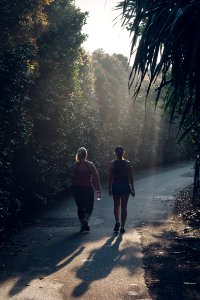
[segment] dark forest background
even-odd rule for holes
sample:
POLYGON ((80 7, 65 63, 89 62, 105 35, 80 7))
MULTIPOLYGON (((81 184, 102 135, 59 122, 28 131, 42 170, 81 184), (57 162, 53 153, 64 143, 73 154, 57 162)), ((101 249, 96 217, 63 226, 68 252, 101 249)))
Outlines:
POLYGON ((162 104, 155 109, 154 101, 155 96, 152 91, 149 96, 150 101, 145 105, 146 88, 144 83, 136 102, 132 99, 128 89, 128 78, 129 74, 128 59, 120 54, 109 55, 99 48, 92 54, 86 53, 81 46, 86 37, 81 31, 87 19, 87 13, 82 12, 77 8, 72 0, 28 0, 24 1, 16 0, 1 0, 0 5, 0 25, 1 29, 0 38, 0 76, 1 88, 0 99, 1 103, 0 110, 1 129, 0 134, 0 170, 1 174, 0 195, 0 220, 2 229, 6 219, 17 220, 22 213, 34 210, 44 206, 48 206, 60 192, 66 192, 70 189, 69 166, 74 160, 77 148, 83 146, 87 148, 89 153, 89 160, 93 161, 99 170, 102 181, 107 179, 107 171, 109 162, 114 158, 113 152, 116 145, 123 145, 126 150, 126 156, 131 162, 135 170, 171 163, 191 157, 193 152, 188 144, 178 144, 176 140, 177 128, 176 122, 169 127, 168 116, 163 113, 162 104))

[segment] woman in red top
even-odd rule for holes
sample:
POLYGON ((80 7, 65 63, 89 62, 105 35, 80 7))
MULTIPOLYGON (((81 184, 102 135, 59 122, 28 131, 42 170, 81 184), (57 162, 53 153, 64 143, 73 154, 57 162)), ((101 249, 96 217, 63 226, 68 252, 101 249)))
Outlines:
POLYGON ((125 230, 124 227, 127 216, 127 206, 128 200, 130 193, 134 197, 135 195, 133 179, 131 163, 129 161, 125 160, 123 156, 125 152, 122 146, 115 147, 115 152, 117 159, 111 162, 109 170, 109 195, 113 195, 114 207, 114 212, 116 223, 114 228, 114 232, 118 232, 120 227, 120 232, 124 234, 125 230), (121 229, 120 226, 120 206, 121 208, 121 229))
POLYGON ((78 149, 76 156, 76 161, 73 166, 72 175, 72 179, 73 193, 77 207, 78 217, 81 223, 81 227, 80 231, 82 232, 86 231, 90 231, 90 228, 88 224, 89 218, 93 210, 94 200, 94 190, 93 181, 96 188, 100 192, 100 181, 98 173, 93 163, 87 160, 87 150, 83 147, 78 149))

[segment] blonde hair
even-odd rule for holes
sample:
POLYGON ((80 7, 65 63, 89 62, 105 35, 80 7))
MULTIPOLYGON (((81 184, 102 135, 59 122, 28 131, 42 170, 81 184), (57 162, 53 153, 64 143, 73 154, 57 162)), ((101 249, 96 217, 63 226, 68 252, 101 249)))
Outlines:
POLYGON ((86 159, 87 157, 87 152, 86 148, 82 147, 78 149, 75 157, 76 162, 80 162, 82 159, 86 159))

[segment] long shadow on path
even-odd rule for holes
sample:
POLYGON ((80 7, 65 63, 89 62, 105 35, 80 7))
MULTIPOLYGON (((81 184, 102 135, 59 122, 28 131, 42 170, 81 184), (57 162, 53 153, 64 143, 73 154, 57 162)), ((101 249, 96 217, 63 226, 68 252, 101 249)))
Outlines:
POLYGON ((137 267, 141 264, 141 260, 137 257, 138 249, 137 247, 133 247, 133 245, 126 245, 120 250, 120 244, 123 238, 122 235, 114 235, 107 240, 101 248, 97 249, 91 251, 86 261, 78 270, 75 276, 81 280, 80 284, 75 287, 72 293, 72 297, 81 297, 89 289, 91 284, 96 281, 100 280, 108 276, 115 269, 125 268, 132 274, 134 274, 137 267))
MULTIPOLYGON (((19 294, 36 279, 41 280, 47 276, 57 272, 78 258, 85 250, 85 246, 88 243, 95 242, 99 239, 102 239, 102 236, 92 236, 85 234, 75 233, 65 238, 61 237, 57 240, 45 241, 43 243, 39 241, 37 245, 32 246, 26 250, 17 257, 9 257, 9 254, 3 253, 10 264, 5 274, 0 274, 0 279, 3 283, 11 279, 15 280, 12 287, 9 292, 9 296, 14 296, 19 294)), ((114 269, 123 268, 127 269, 130 274, 134 274, 137 268, 141 263, 141 259, 137 257, 138 251, 138 247, 132 244, 127 243, 126 238, 121 235, 113 235, 110 237, 103 236, 106 242, 97 249, 92 248, 86 260, 76 272, 76 277, 81 279, 81 283, 77 285, 71 293, 75 297, 80 297, 89 289, 91 284, 96 281, 107 277, 114 269), (123 238, 124 238, 122 245, 121 243, 123 238)))
POLYGON ((81 254, 85 247, 84 246, 85 236, 78 233, 76 233, 66 238, 63 238, 55 243, 53 240, 51 244, 43 245, 41 244, 36 247, 32 248, 28 254, 27 252, 27 257, 18 262, 14 261, 13 263, 12 270, 7 274, 6 279, 13 278, 18 278, 18 279, 8 294, 12 296, 21 293, 25 287, 29 285, 32 280, 37 279, 42 279, 47 276, 58 271, 67 265, 75 259, 81 254))

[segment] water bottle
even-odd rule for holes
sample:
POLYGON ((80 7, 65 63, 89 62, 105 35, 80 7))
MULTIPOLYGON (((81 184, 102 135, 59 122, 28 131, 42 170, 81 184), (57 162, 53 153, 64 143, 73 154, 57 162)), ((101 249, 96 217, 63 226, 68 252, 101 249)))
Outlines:
POLYGON ((101 200, 101 191, 97 191, 96 193, 96 197, 98 201, 101 200))

